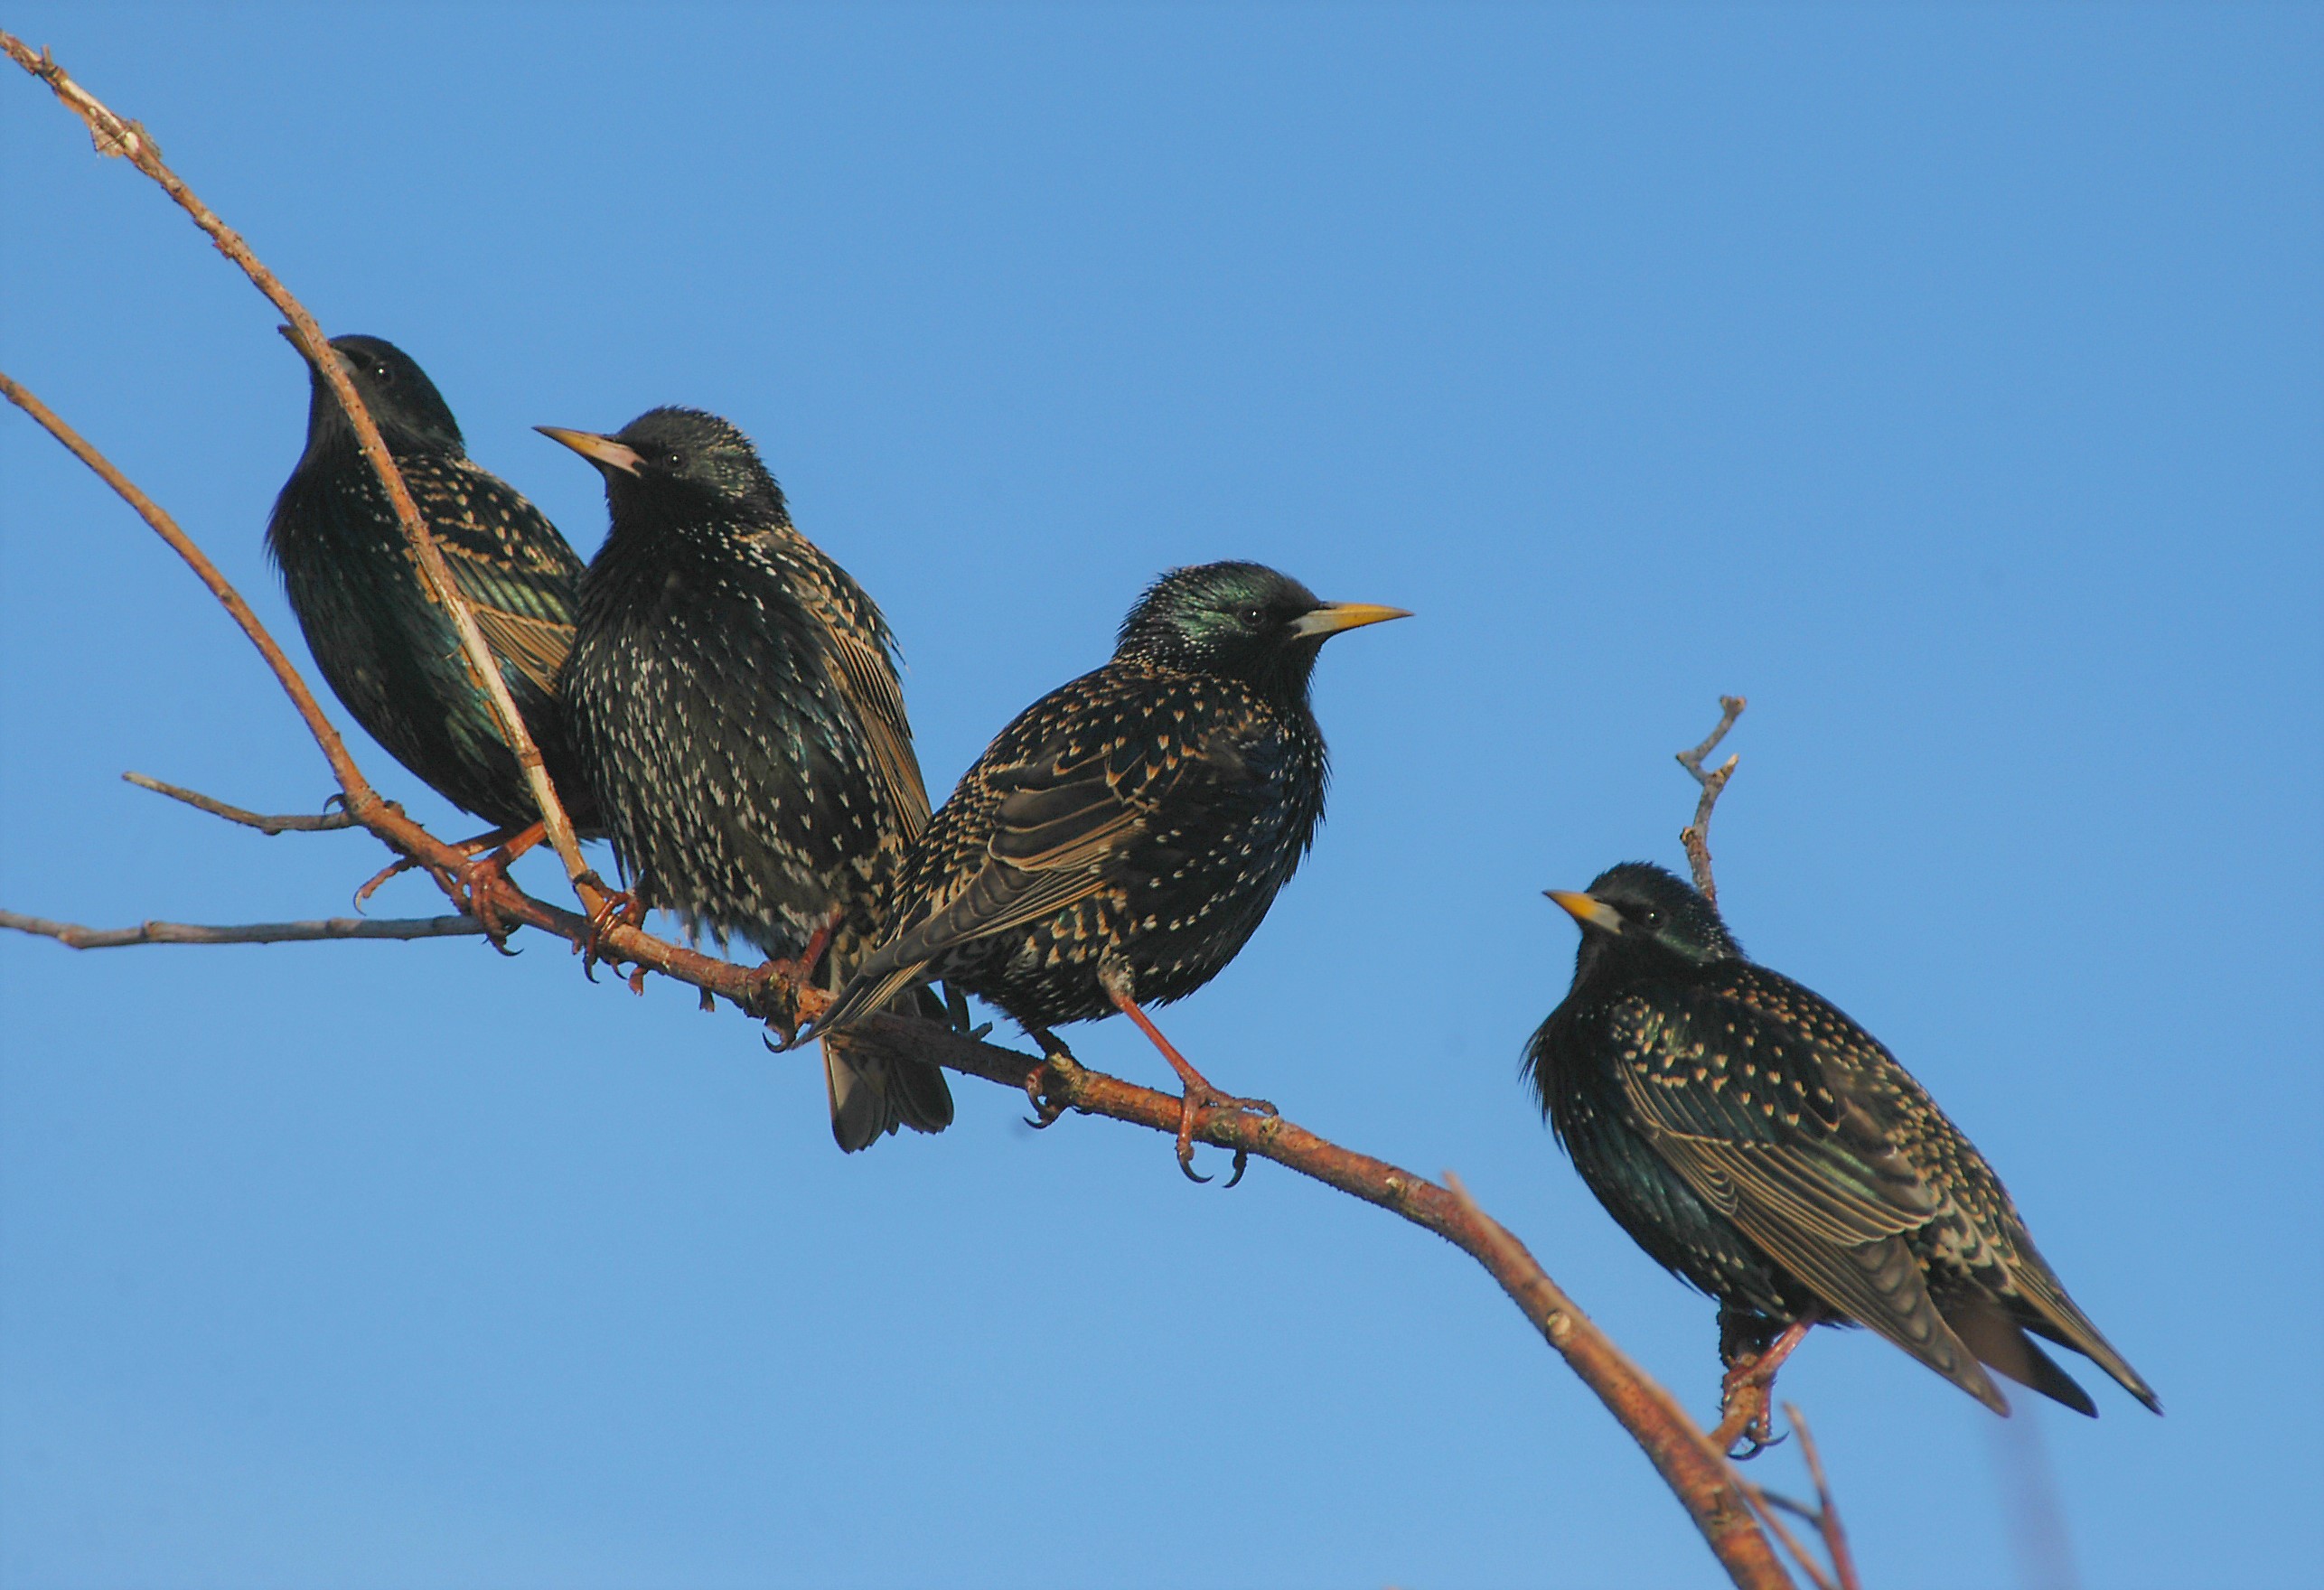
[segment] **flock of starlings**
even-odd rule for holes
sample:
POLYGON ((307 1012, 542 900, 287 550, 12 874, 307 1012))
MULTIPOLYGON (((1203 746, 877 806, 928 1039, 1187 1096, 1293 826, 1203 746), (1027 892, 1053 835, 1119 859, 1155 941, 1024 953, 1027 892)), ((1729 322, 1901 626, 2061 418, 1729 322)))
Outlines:
MULTIPOLYGON (((818 1023, 836 1140, 853 1152, 903 1127, 937 1133, 953 1118, 942 1071, 854 1040, 849 1029, 878 1010, 947 1019, 933 983, 992 1002, 1055 1055, 1054 1025, 1128 1014, 1182 1080, 1178 1161, 1191 1177, 1191 1131, 1201 1110, 1271 1108, 1214 1090, 1145 1014, 1201 987, 1239 952, 1309 847, 1323 811, 1327 754, 1307 697, 1318 649, 1334 633, 1406 615, 1392 607, 1328 603, 1270 567, 1231 561, 1166 572, 1131 607, 1110 661, 1048 694, 1008 723, 932 815, 914 753, 886 621, 860 585, 793 527, 780 487, 738 428, 699 410, 657 407, 610 435, 541 426, 603 474, 611 528, 587 566, 525 497, 468 460, 454 416, 417 364, 386 341, 350 335, 330 344, 377 423, 486 639, 578 834, 611 840, 630 912, 673 912, 690 933, 738 938, 832 994, 818 1023)), ((1820 996, 1745 958, 1710 900, 1663 867, 1629 862, 1554 900, 1582 930, 1573 986, 1527 1046, 1526 1066, 1552 1130, 1602 1205, 1652 1257, 1719 1303, 1725 1443, 1763 1444, 1772 1373, 1813 1323, 1867 1325, 1999 1413, 2009 1409, 1988 1369, 2088 1415, 2095 1406, 2033 1338, 2075 1349, 2158 1413, 2156 1396, 2065 1292, 1986 1161, 1883 1046, 1820 996)), ((469 846, 477 867, 503 867, 539 818, 523 777, 333 392, 313 371, 306 446, 274 510, 266 538, 315 659, 345 707, 410 772, 495 829, 469 846)))

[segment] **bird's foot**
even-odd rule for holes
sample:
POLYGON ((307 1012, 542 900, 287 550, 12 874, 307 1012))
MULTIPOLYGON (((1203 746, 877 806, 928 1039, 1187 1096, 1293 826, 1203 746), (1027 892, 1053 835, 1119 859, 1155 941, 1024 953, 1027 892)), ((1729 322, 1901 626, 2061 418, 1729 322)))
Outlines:
POLYGON ((768 1044, 776 1053, 787 1051, 798 1043, 800 1021, 798 1012, 799 992, 810 986, 841 916, 838 913, 817 931, 797 957, 773 958, 761 966, 752 995, 754 1007, 763 1013, 764 1021, 782 1034, 782 1043, 768 1044))
POLYGON ((1770 1340, 1761 1335, 1756 1346, 1729 1335, 1729 1322, 1723 1320, 1722 1354, 1729 1362, 1721 1381, 1720 1422, 1710 1434, 1710 1440, 1734 1461, 1748 1461, 1785 1438, 1773 1430, 1772 1389, 1777 1372, 1819 1317, 1813 1313, 1790 1323, 1770 1340))
POLYGON ((1042 1048, 1044 1059, 1026 1076, 1024 1086, 1036 1115, 1026 1122, 1035 1129, 1047 1129, 1070 1108, 1063 1098, 1051 1098, 1048 1084, 1054 1071, 1062 1074, 1063 1069, 1077 1063, 1061 1041, 1044 1029, 1028 1028, 1028 1033, 1042 1048))
MULTIPOLYGON (((538 822, 485 855, 473 855, 453 874, 464 909, 483 922, 488 940, 505 956, 518 953, 509 949, 506 940, 512 929, 499 914, 498 901, 503 891, 512 894, 516 890, 508 870, 511 862, 538 843, 546 828, 538 822)), ((469 842, 479 846, 485 841, 469 842)))
MULTIPOLYGON (((1199 1116, 1210 1110, 1232 1110, 1279 1118, 1280 1111, 1268 1100, 1223 1094, 1188 1067, 1185 1071, 1179 1122, 1176 1138, 1176 1156, 1183 1173, 1192 1181, 1204 1183, 1213 1179, 1193 1168, 1193 1136, 1199 1116)), ((1248 1166, 1248 1149, 1235 1147, 1230 1174, 1223 1187, 1232 1188, 1241 1181, 1248 1166)))
POLYGON ((1734 1462, 1748 1462, 1771 1446, 1780 1444, 1786 1437, 1773 1431, 1770 1388, 1746 1383, 1722 1391, 1722 1421, 1709 1434, 1710 1442, 1734 1462))
POLYGON ((641 927, 648 912, 632 891, 608 889, 594 870, 583 873, 576 882, 595 888, 602 895, 601 904, 590 913, 588 936, 579 950, 583 957, 585 976, 595 982, 595 967, 602 961, 614 966, 618 971, 619 956, 605 953, 605 939, 617 926, 641 927))
MULTIPOLYGON (((1198 1183, 1212 1179, 1193 1169, 1193 1136, 1199 1115, 1207 1110, 1232 1110, 1277 1117, 1280 1112, 1269 1101, 1224 1094, 1207 1081, 1161 1033, 1128 991, 1125 979, 1106 979, 1108 996, 1117 1008, 1131 1018, 1177 1073, 1182 1084, 1181 1113, 1176 1138, 1176 1156, 1184 1174, 1198 1183)), ((1238 1183, 1248 1165, 1248 1150, 1237 1146, 1226 1187, 1238 1183)))

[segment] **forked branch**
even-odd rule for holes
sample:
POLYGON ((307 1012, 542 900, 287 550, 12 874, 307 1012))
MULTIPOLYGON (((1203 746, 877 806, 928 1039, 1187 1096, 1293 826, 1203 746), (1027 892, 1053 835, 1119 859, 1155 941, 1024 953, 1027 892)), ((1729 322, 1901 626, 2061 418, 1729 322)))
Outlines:
POLYGON ((1756 1512, 1798 1564, 1815 1590, 1862 1590, 1861 1582, 1812 1430, 1796 1404, 1786 1403, 1784 1410, 1800 1441, 1802 1454, 1818 1497, 1813 1508, 1762 1488, 1737 1473, 1736 1482, 1756 1512), (1785 1513, 1813 1526, 1823 1546, 1825 1560, 1820 1564, 1784 1522, 1785 1513))
POLYGON ((1743 697, 1721 696, 1722 716, 1711 733, 1697 746, 1676 753, 1676 759, 1701 788, 1694 819, 1682 830, 1680 837, 1689 860, 1695 887, 1715 905, 1717 893, 1707 834, 1712 811, 1739 761, 1739 755, 1730 754, 1725 762, 1706 772, 1702 762, 1721 743, 1748 704, 1743 697))

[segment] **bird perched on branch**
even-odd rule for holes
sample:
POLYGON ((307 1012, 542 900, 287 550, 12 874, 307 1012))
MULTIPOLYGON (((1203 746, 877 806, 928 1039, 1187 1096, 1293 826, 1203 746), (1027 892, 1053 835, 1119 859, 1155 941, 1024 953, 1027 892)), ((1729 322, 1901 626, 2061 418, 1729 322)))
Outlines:
POLYGON ((2006 1191, 1976 1149, 1882 1045, 1816 993, 1745 958, 1710 900, 1653 864, 1626 863, 1603 873, 1585 893, 1549 892, 1583 929, 1572 990, 1534 1034, 1525 1058, 1546 1117, 1588 1185, 1621 1226, 1657 1261, 1720 1302, 1725 1380, 1720 1442, 1765 1442, 1766 1390, 1776 1369, 1813 1323, 1866 1324, 2000 1414, 2010 1409, 1987 1367, 2087 1416, 2097 1411, 2089 1397, 2031 1338, 2036 1335, 2084 1354, 2154 1412, 2157 1397, 2075 1304, 2037 1249, 2006 1191))
MULTIPOLYGON (((884 616, 854 579, 794 528, 782 491, 745 434, 725 420, 693 409, 652 409, 614 435, 539 427, 595 464, 606 484, 610 534, 581 580, 576 639, 560 679, 576 747, 639 909, 671 909, 693 933, 741 937, 800 977, 836 983, 861 955, 877 893, 929 812, 884 616)), ((901 1125, 932 1133, 951 1124, 953 1102, 939 1068, 837 1040, 822 1044, 835 1136, 844 1150, 862 1149, 901 1125)), ((914 991, 909 1008, 939 1016, 942 1007, 914 991)))
MULTIPOLYGON (((426 585, 385 491, 359 450, 351 424, 320 372, 311 369, 307 444, 274 508, 265 539, 311 650, 332 688, 356 720, 401 763, 455 805, 496 826, 464 849, 509 840, 498 865, 538 838, 538 811, 522 770, 505 741, 490 699, 471 671, 452 619, 426 585)), ((361 396, 497 659, 507 687, 576 828, 591 830, 595 820, 567 736, 554 681, 572 640, 574 600, 583 564, 552 524, 517 491, 468 460, 457 422, 436 387, 410 357, 378 337, 342 336, 329 345, 361 396)), ((365 885, 365 894, 403 864, 365 885)))
POLYGON ((1327 753, 1309 704, 1310 675, 1321 645, 1331 634, 1407 614, 1394 608, 1322 602, 1296 580, 1256 564, 1230 562, 1178 569, 1156 581, 1125 619, 1111 661, 1045 696, 1006 727, 966 775, 906 857, 884 911, 886 940, 861 964, 817 1025, 837 1033, 904 987, 934 977, 987 998, 1023 1024, 1052 1056, 1064 1052, 1047 1028, 1123 1012, 1132 1017, 1177 1072, 1185 1087, 1176 1154, 1190 1177, 1195 1117, 1202 1108, 1270 1108, 1219 1093, 1166 1041, 1143 1011, 1199 989, 1240 951, 1309 846, 1324 808, 1327 753))

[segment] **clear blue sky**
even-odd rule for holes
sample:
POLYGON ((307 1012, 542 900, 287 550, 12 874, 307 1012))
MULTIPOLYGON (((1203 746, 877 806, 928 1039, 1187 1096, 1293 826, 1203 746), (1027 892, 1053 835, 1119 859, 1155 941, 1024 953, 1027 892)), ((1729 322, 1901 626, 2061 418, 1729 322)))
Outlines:
MULTIPOLYGON (((1743 691, 1742 766, 1715 833, 1729 917, 1745 943, 1882 1034, 1988 1152, 2066 1280, 2166 1400, 2159 1421, 2094 1375, 2099 1422, 2038 1408, 2026 1437, 1876 1340, 1822 1332, 1784 1378, 1820 1427, 1871 1585, 2017 1584, 2005 1477, 2046 1449, 2086 1585, 2288 1583, 2324 1555, 2319 786, 2324 784, 2324 21, 2314 7, 214 10, 24 3, 6 21, 133 117, 333 330, 389 336, 435 375, 473 446, 590 550, 604 523, 595 477, 529 426, 608 427, 666 401, 720 410, 758 437, 801 520, 886 606, 932 787, 945 787, 1017 706, 1103 657, 1120 612, 1158 568, 1232 555, 1420 616, 1330 647, 1317 690, 1338 776, 1317 850, 1241 961, 1167 1024, 1210 1076, 1347 1144, 1467 1183, 1654 1373, 1707 1413, 1716 1379, 1711 1309, 1636 1253, 1579 1186, 1517 1080, 1519 1046, 1567 984, 1574 930, 1537 895, 1634 856, 1672 862, 1692 790, 1669 758, 1743 691)), ((1163 1138, 1097 1120, 1028 1133, 1017 1098, 964 1081, 956 1128, 845 1159, 829 1145, 817 1068, 667 984, 634 999, 543 940, 510 963, 473 942, 71 952, 0 940, 0 1579, 13 1586, 1710 1585, 1714 1567, 1633 1448, 1470 1262, 1411 1228, 1263 1164, 1230 1194, 1182 1183, 1163 1138)), ((237 833, 117 782, 133 767, 268 809, 314 809, 329 778, 248 648, 149 533, 22 416, 0 412, 0 904, 105 924, 330 915, 381 857, 362 837, 237 833)), ((258 538, 301 442, 306 380, 265 305, 154 190, 14 76, 0 82, 0 360, 171 507, 296 648, 258 538)), ((1085 1058, 1158 1085, 1160 1062, 1120 1023, 1081 1032, 1085 1058)), ((359 737, 369 772, 448 832, 464 822, 359 737)), ((439 908, 408 879, 379 909, 439 908)))

